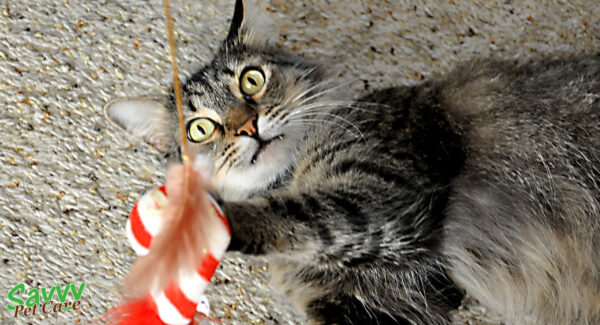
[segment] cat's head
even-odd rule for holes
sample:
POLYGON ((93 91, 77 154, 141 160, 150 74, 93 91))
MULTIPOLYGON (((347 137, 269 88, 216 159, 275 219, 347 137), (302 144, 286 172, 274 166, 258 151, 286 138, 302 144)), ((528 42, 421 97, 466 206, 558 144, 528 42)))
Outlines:
MULTIPOLYGON (((310 129, 317 124, 315 117, 331 108, 331 84, 324 80, 322 68, 312 62, 292 55, 263 40, 260 35, 252 30, 246 17, 244 0, 237 0, 228 35, 210 63, 195 73, 183 85, 184 116, 188 145, 191 154, 204 153, 213 159, 215 167, 213 183, 227 199, 242 199, 269 187, 292 168, 298 152, 310 129)), ((161 102, 146 98, 117 100, 110 102, 105 109, 107 117, 120 127, 141 138, 166 154, 179 153, 179 131, 174 101, 172 97, 161 102)))

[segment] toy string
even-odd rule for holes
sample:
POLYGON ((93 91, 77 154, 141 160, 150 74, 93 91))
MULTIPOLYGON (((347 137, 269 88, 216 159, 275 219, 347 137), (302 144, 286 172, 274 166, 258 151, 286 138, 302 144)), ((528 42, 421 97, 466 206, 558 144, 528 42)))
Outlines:
POLYGON ((175 42, 169 3, 169 0, 163 0, 163 6, 165 11, 166 29, 170 51, 173 76, 174 90, 180 133, 180 137, 182 149, 182 159, 185 164, 190 159, 186 141, 186 135, 184 121, 182 102, 181 86, 178 73, 175 42))
MULTIPOLYGON (((163 0, 163 5, 165 12, 166 29, 171 57, 171 63, 173 75, 174 89, 174 93, 176 104, 180 132, 180 136, 182 151, 182 159, 184 166, 183 185, 184 187, 183 196, 184 207, 187 202, 190 189, 190 185, 191 163, 187 143, 187 139, 185 129, 182 102, 181 86, 179 78, 176 57, 176 48, 172 23, 170 12, 169 0, 163 0)), ((183 217, 184 209, 179 209, 178 218, 180 219, 183 217)))
POLYGON ((176 57, 176 49, 172 23, 170 12, 169 0, 163 0, 163 5, 165 12, 166 28, 171 58, 171 63, 173 75, 174 89, 174 93, 176 104, 180 134, 182 153, 181 157, 184 165, 183 176, 183 191, 182 206, 178 209, 176 214, 177 220, 181 220, 184 216, 185 208, 188 202, 191 189, 191 183, 190 179, 191 175, 191 164, 192 162, 188 150, 186 133, 185 129, 182 102, 181 84, 178 75, 178 71, 176 57))
MULTIPOLYGON (((163 5, 165 12, 166 29, 170 51, 171 59, 171 64, 173 75, 174 89, 174 93, 178 118, 182 151, 182 158, 184 165, 184 189, 183 193, 184 197, 183 203, 177 216, 180 220, 185 212, 184 206, 186 206, 190 189, 190 179, 191 163, 186 140, 187 139, 184 127, 184 119, 182 103, 181 85, 178 75, 175 44, 172 22, 170 11, 169 0, 163 0, 163 5)), ((91 323, 95 325, 108 320, 108 324, 119 324, 118 316, 124 316, 119 314, 124 312, 116 309, 112 309, 91 323), (117 317, 117 319, 111 319, 111 317, 117 317)))

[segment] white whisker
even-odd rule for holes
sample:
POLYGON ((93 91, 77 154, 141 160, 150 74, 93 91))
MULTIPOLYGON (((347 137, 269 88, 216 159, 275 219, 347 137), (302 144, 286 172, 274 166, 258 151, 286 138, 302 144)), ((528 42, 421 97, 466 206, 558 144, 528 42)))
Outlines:
MULTIPOLYGON (((315 98, 322 96, 338 89, 349 84, 351 82, 345 82, 347 83, 342 83, 340 84, 324 90, 320 92, 314 94, 308 97, 303 99, 299 102, 293 104, 299 105, 302 105, 307 102, 315 98)), ((308 92, 303 93, 304 94, 308 92)))
POLYGON ((317 67, 314 67, 310 69, 298 78, 298 81, 305 80, 306 77, 316 70, 317 67))
MULTIPOLYGON (((295 121, 299 120, 298 117, 307 117, 313 115, 318 115, 331 116, 331 117, 339 119, 345 122, 353 128, 359 133, 361 138, 366 141, 364 135, 361 131, 355 124, 344 118, 338 115, 324 112, 315 112, 313 113, 309 113, 298 115, 296 115, 294 119, 290 119, 289 121, 295 121)), ((312 118, 308 120, 317 120, 312 118)), ((307 120, 305 119, 299 119, 302 120, 307 120)), ((324 120, 319 120, 322 121, 326 121, 324 120)))
POLYGON ((299 125, 303 124, 314 125, 323 125, 320 123, 326 123, 334 125, 343 129, 351 134, 356 138, 360 138, 365 141, 367 141, 362 133, 355 125, 350 122, 346 120, 344 121, 346 122, 359 133, 359 135, 355 134, 352 130, 339 123, 330 120, 320 119, 310 118, 312 119, 293 119, 288 121, 288 125, 299 125))
MULTIPOLYGON (((330 79, 318 83, 304 90, 300 93, 299 94, 295 94, 287 100, 286 99, 286 104, 293 103, 296 105, 302 105, 302 103, 304 103, 306 99, 303 99, 301 102, 297 103, 295 102, 300 99, 309 93, 320 87, 324 87, 330 83, 334 82, 334 79, 330 79)), ((322 94, 322 92, 320 92, 316 94, 322 94)), ((314 95, 310 97, 308 98, 314 97, 314 95)))
POLYGON ((345 131, 349 133, 354 137, 358 139, 361 137, 357 135, 348 128, 339 125, 339 124, 331 122, 332 121, 318 121, 314 120, 312 121, 304 121, 292 122, 288 123, 288 125, 293 126, 297 125, 298 126, 323 126, 322 122, 326 122, 330 124, 333 124, 341 128, 345 131))
POLYGON ((315 109, 320 108, 330 107, 343 109, 347 108, 370 113, 378 113, 378 112, 366 109, 360 106, 355 106, 355 102, 351 101, 334 100, 330 101, 322 101, 313 103, 296 108, 290 115, 296 115, 297 113, 301 113, 308 112, 315 109))
MULTIPOLYGON (((300 89, 291 94, 287 96, 285 100, 279 104, 273 107, 272 110, 274 112, 278 110, 281 110, 282 115, 291 110, 295 107, 302 104, 295 103, 296 101, 304 96, 309 93, 320 87, 324 87, 328 84, 335 81, 334 79, 329 79, 331 80, 326 80, 318 83, 306 89, 300 89)), ((300 102, 302 103, 305 101, 303 100, 300 102)))

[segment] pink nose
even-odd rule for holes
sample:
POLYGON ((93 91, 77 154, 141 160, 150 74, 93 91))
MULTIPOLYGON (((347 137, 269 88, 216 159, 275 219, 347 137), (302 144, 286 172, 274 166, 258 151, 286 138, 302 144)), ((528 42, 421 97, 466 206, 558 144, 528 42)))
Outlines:
POLYGON ((235 135, 237 136, 244 135, 249 136, 253 136, 257 131, 256 124, 257 116, 254 114, 248 117, 240 126, 235 129, 235 135))

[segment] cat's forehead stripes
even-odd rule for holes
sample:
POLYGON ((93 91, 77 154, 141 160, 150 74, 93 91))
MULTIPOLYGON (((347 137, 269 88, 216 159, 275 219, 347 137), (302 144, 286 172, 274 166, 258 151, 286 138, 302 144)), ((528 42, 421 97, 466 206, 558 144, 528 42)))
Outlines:
POLYGON ((218 111, 223 111, 226 106, 231 104, 232 95, 229 91, 229 85, 235 79, 222 71, 222 70, 211 67, 207 67, 192 76, 186 83, 184 89, 189 102, 191 104, 190 111, 199 110, 205 108, 212 109, 218 111))
POLYGON ((222 120, 220 115, 213 109, 205 107, 200 103, 200 99, 198 95, 193 95, 190 97, 190 101, 193 108, 194 114, 190 114, 193 115, 186 118, 190 119, 200 117, 204 118, 208 118, 212 120, 217 123, 222 125, 222 120))
POLYGON ((235 72, 229 68, 227 67, 222 70, 223 73, 232 77, 234 77, 235 76, 235 72))
POLYGON ((191 104, 189 108, 193 112, 202 108, 208 108, 217 111, 219 114, 226 113, 230 107, 239 104, 237 101, 246 102, 247 98, 240 92, 240 81, 241 75, 247 68, 254 67, 261 69, 264 74, 265 80, 264 85, 260 91, 252 96, 253 101, 259 100, 267 90, 270 77, 272 64, 268 63, 269 60, 254 56, 241 58, 230 58, 230 60, 214 60, 200 71, 195 74, 186 82, 185 91, 191 104))

